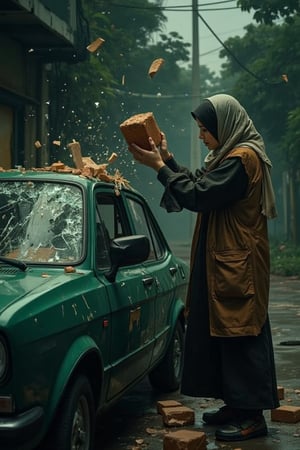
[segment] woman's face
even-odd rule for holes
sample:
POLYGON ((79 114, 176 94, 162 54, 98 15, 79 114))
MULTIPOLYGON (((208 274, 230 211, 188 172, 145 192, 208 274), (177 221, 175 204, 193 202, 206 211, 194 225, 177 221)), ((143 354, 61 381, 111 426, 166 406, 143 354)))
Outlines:
POLYGON ((200 138, 208 149, 209 150, 213 150, 217 149, 220 145, 218 141, 205 127, 198 119, 196 120, 200 130, 199 138, 200 138))

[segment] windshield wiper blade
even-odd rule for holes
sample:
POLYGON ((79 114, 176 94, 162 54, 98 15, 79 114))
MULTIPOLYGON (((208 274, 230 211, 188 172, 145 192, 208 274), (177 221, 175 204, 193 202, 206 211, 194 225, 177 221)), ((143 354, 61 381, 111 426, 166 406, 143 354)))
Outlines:
POLYGON ((22 261, 9 258, 3 257, 0 256, 0 262, 6 263, 7 264, 18 268, 23 271, 24 271, 28 268, 27 267, 26 263, 22 262, 22 261))

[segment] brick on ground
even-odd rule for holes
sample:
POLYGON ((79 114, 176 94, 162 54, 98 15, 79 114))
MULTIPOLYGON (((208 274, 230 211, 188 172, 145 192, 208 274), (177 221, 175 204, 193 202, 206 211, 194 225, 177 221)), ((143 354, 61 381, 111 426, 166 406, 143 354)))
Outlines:
POLYGON ((275 409, 271 410, 271 420, 274 421, 288 423, 296 423, 300 421, 300 407, 284 405, 281 406, 275 409))
POLYGON ((176 407, 162 408, 162 415, 163 421, 166 426, 181 426, 194 424, 195 420, 195 414, 193 409, 183 406, 178 406, 176 407))
POLYGON ((278 386, 277 389, 278 399, 279 401, 284 399, 284 388, 282 386, 278 386))
POLYGON ((174 407, 183 406, 182 403, 179 402, 175 400, 164 400, 162 401, 158 401, 157 404, 157 411, 159 414, 163 414, 162 413, 163 408, 167 408, 174 407))
POLYGON ((206 450, 207 448, 206 444, 207 440, 206 435, 204 432, 193 430, 177 430, 179 431, 170 432, 164 436, 163 446, 163 450, 206 450))

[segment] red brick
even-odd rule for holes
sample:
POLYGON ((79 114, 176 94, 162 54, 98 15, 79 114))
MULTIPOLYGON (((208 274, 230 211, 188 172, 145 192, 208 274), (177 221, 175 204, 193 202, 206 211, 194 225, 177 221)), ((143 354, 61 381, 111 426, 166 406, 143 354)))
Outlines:
POLYGON ((278 386, 277 389, 278 399, 279 401, 284 399, 284 388, 282 386, 278 386))
POLYGON ((275 409, 271 410, 271 420, 273 421, 289 423, 295 423, 300 421, 300 407, 289 406, 285 405, 286 406, 281 406, 275 409))
POLYGON ((120 129, 128 144, 134 143, 145 149, 151 150, 151 147, 149 143, 149 137, 152 137, 156 145, 159 145, 161 141, 161 135, 160 130, 157 124, 152 112, 148 112, 144 113, 140 113, 130 117, 120 124, 120 129))
POLYGON ((177 431, 168 433, 164 437, 163 446, 163 450, 206 450, 207 448, 206 443, 207 439, 206 438, 206 434, 203 432, 192 430, 179 430, 177 431))
POLYGON ((195 418, 194 410, 190 408, 183 406, 180 406, 176 407, 162 408, 162 415, 164 424, 168 426, 180 426, 194 424, 195 418))
POLYGON ((160 414, 162 414, 162 410, 163 408, 167 408, 174 407, 183 406, 182 403, 179 402, 174 400, 166 400, 162 401, 158 401, 157 404, 157 412, 160 414))

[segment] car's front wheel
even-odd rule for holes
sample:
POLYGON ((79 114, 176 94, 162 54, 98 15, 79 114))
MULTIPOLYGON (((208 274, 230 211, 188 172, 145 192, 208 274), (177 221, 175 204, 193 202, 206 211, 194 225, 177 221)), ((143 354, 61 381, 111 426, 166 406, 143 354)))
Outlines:
POLYGON ((162 361, 149 373, 149 380, 152 386, 157 389, 164 392, 171 392, 177 390, 180 386, 183 364, 184 338, 184 333, 182 325, 179 320, 178 320, 171 340, 167 351, 162 361))
POLYGON ((93 395, 90 384, 86 376, 80 375, 67 390, 59 407, 55 422, 47 438, 45 447, 50 450, 91 450, 92 448, 95 424, 95 409, 93 395))

